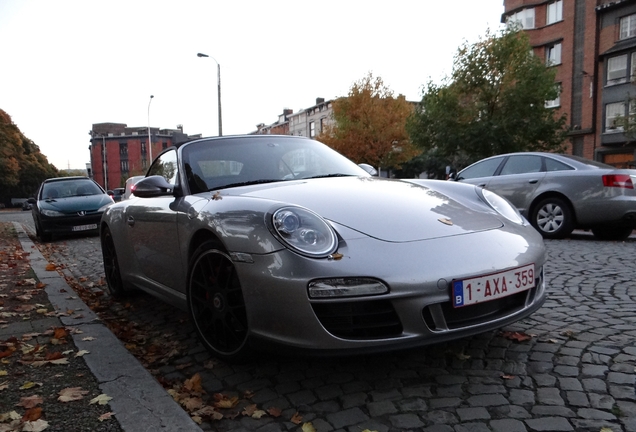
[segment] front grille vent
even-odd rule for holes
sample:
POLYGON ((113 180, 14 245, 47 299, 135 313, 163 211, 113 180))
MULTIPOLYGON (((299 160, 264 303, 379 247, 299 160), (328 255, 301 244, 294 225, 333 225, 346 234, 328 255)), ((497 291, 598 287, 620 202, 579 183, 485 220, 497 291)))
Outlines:
POLYGON ((328 332, 343 339, 370 339, 400 336, 403 330, 402 325, 391 303, 385 300, 374 300, 370 301, 364 301, 329 303, 313 303, 312 307, 318 319, 328 332))

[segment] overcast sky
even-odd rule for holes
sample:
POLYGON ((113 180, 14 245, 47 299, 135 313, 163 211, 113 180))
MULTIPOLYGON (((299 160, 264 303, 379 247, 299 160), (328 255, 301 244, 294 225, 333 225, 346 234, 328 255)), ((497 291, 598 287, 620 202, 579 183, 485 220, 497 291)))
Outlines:
POLYGON ((321 0, 314 2, 215 0, 123 0, 0 0, 0 106, 27 137, 33 140, 56 168, 84 168, 89 161, 89 133, 93 123, 113 122, 147 127, 149 110, 151 127, 173 128, 182 123, 185 133, 212 136, 218 134, 217 89, 217 64, 210 58, 197 58, 197 52, 209 54, 221 64, 223 135, 254 132, 258 123, 273 124, 285 107, 296 111, 314 105, 317 97, 328 99, 346 95, 351 85, 371 72, 396 93, 415 101, 421 99, 422 86, 430 80, 438 82, 452 71, 452 58, 463 41, 474 42, 488 30, 499 29, 504 0, 363 0, 321 0))

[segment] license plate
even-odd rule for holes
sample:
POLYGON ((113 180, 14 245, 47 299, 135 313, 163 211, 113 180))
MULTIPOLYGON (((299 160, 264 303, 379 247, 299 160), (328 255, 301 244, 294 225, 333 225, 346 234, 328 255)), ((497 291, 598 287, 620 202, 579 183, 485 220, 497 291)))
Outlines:
POLYGON ((92 230, 97 229, 97 224, 89 224, 87 225, 73 226, 72 231, 81 231, 92 230))
POLYGON ((460 307, 493 300, 511 295, 533 288, 535 284, 534 264, 530 264, 524 266, 488 275, 467 279, 453 281, 452 287, 453 307, 460 307))

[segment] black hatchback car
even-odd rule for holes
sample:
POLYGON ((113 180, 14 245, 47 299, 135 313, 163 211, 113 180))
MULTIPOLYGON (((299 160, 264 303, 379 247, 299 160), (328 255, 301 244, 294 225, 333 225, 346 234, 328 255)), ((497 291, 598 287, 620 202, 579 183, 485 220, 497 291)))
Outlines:
POLYGON ((88 177, 63 177, 47 179, 41 184, 36 198, 29 198, 37 236, 43 241, 51 241, 53 234, 69 234, 92 231, 98 232, 100 219, 105 208, 114 202, 102 187, 88 177))

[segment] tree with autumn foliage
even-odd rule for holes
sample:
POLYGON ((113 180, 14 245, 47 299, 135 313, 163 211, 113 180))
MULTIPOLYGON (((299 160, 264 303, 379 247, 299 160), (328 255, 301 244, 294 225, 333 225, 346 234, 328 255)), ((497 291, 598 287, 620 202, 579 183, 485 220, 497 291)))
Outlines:
POLYGON ((18 127, 13 123, 10 116, 4 111, 0 109, 0 203, 10 204, 10 198, 15 197, 25 198, 34 195, 39 185, 44 179, 57 176, 58 171, 40 151, 38 146, 22 134, 18 127))
POLYGON ((380 77, 374 78, 370 72, 366 77, 355 83, 350 89, 347 97, 338 98, 332 105, 334 123, 325 127, 318 139, 330 147, 357 163, 367 163, 377 168, 381 167, 390 168, 397 167, 417 154, 409 139, 406 129, 406 122, 413 109, 412 104, 407 101, 403 95, 394 96, 392 91, 385 85, 380 77))
POLYGON ((515 28, 505 28, 497 36, 489 32, 475 44, 464 43, 459 49, 454 59, 453 72, 440 86, 430 82, 426 85, 421 102, 409 120, 407 127, 412 141, 426 153, 432 152, 458 168, 488 156, 517 151, 562 151, 567 131, 565 114, 559 115, 556 110, 546 107, 546 102, 558 98, 559 90, 555 82, 555 70, 544 63, 543 59, 532 54, 532 48, 525 33, 515 28))

